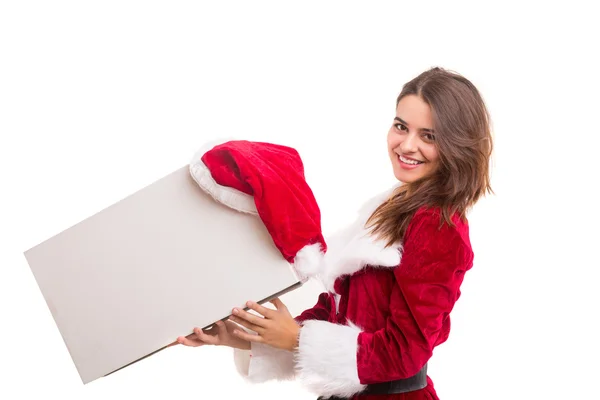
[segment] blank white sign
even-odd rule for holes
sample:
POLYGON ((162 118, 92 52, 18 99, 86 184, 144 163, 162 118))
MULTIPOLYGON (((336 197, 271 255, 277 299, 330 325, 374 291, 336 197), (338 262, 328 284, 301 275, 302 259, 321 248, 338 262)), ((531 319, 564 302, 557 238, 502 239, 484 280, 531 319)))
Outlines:
POLYGON ((86 383, 112 372, 163 348, 181 335, 191 334, 194 326, 206 327, 218 320, 228 317, 233 306, 243 307, 248 299, 266 300, 301 285, 294 271, 275 246, 259 216, 240 213, 217 202, 199 188, 190 176, 187 165, 24 253, 82 379, 86 383))

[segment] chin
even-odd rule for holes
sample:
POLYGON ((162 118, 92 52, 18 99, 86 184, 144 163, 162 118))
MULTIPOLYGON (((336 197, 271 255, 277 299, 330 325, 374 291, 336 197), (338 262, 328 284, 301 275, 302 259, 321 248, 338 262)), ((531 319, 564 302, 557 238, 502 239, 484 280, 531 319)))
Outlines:
POLYGON ((427 163, 413 170, 407 170, 401 167, 397 160, 392 160, 392 164, 393 170, 394 175, 397 180, 405 184, 413 183, 421 179, 426 177, 432 173, 432 168, 427 161, 427 163))
POLYGON ((415 181, 420 177, 416 176, 410 176, 403 171, 396 172, 396 170, 394 174, 397 180, 402 183, 407 184, 411 183, 415 181))

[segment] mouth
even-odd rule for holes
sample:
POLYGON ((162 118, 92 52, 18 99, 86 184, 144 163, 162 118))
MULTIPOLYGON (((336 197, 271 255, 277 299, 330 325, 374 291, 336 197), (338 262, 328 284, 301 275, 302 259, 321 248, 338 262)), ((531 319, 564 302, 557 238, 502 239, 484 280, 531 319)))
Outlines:
POLYGON ((398 155, 398 158, 400 162, 411 166, 416 166, 424 163, 424 161, 421 161, 410 158, 400 155, 398 155))

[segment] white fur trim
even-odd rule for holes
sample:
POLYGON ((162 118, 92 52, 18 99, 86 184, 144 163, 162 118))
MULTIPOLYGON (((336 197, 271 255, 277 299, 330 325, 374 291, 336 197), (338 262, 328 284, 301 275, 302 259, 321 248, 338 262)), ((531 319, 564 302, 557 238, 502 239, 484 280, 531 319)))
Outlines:
POLYGON ((398 183, 393 185, 389 188, 377 194, 365 202, 360 208, 358 212, 360 218, 364 219, 365 223, 368 218, 375 210, 375 209, 390 197, 394 192, 394 191, 402 185, 402 183, 398 183))
POLYGON ((256 343, 251 343, 251 350, 246 350, 234 349, 234 363, 239 374, 251 383, 261 383, 273 380, 293 380, 295 376, 293 352, 277 349, 267 345, 256 343))
POLYGON ((322 321, 310 320, 304 322, 300 332, 299 345, 295 358, 297 375, 301 383, 318 395, 326 397, 333 396, 350 397, 364 390, 367 386, 360 383, 357 366, 358 337, 361 332, 359 328, 352 324, 345 326, 322 321))
POLYGON ((308 278, 319 275, 322 271, 325 252, 322 251, 322 247, 320 243, 315 243, 303 247, 296 255, 294 259, 293 268, 299 276, 299 279, 305 282, 308 278))
POLYGON ((230 140, 220 140, 207 143, 200 148, 195 154, 189 164, 189 170, 191 175, 194 180, 202 189, 213 197, 217 201, 229 207, 238 211, 250 214, 258 215, 255 203, 253 196, 247 194, 232 188, 220 185, 215 181, 206 165, 202 162, 201 157, 207 152, 219 144, 225 143, 230 140))
POLYGON ((398 243, 390 247, 385 248, 385 242, 371 235, 365 227, 366 222, 376 208, 391 195, 396 186, 372 198, 362 206, 354 223, 349 226, 326 238, 328 249, 318 277, 329 291, 333 292, 335 280, 344 275, 350 275, 369 265, 375 267, 395 267, 399 265, 401 258, 402 244, 398 243))

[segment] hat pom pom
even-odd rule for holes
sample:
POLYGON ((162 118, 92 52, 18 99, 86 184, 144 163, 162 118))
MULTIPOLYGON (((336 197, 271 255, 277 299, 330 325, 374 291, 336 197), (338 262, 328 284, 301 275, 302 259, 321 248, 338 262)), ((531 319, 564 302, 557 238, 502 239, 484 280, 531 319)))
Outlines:
POLYGON ((314 243, 303 247, 296 255, 294 258, 293 266, 297 273, 305 280, 311 277, 315 277, 323 272, 324 256, 323 248, 321 243, 314 243))

